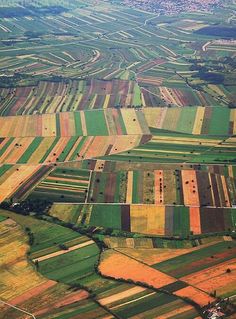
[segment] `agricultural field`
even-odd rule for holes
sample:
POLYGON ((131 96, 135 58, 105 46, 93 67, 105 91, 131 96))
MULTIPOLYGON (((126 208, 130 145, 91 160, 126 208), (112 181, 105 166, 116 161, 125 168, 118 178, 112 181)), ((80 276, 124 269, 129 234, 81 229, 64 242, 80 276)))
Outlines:
POLYGON ((183 164, 197 165, 206 164, 217 164, 221 165, 226 164, 234 164, 235 160, 235 138, 226 136, 201 136, 202 137, 186 134, 186 135, 178 133, 165 131, 151 130, 154 134, 151 140, 147 143, 129 151, 108 157, 102 157, 102 159, 107 160, 122 161, 130 163, 133 162, 156 163, 183 164))
POLYGON ((209 293, 213 293, 216 289, 216 295, 227 297, 235 293, 235 275, 233 270, 231 275, 231 269, 234 270, 235 264, 234 256, 235 242, 233 241, 224 241, 226 242, 221 242, 211 245, 206 248, 202 248, 193 252, 178 256, 168 260, 168 266, 166 267, 165 261, 154 264, 151 266, 158 270, 165 269, 165 273, 166 273, 186 282, 191 285, 209 293), (181 270, 177 267, 179 262, 181 265, 181 270))
POLYGON ((13 220, 9 218, 0 221, 1 235, 1 256, 2 256, 0 265, 1 271, 1 300, 10 304, 19 309, 14 309, 5 304, 0 305, 2 318, 25 318, 26 313, 33 313, 39 318, 49 318, 49 316, 55 316, 59 313, 63 313, 70 318, 75 318, 75 310, 78 306, 82 311, 76 313, 81 313, 81 318, 84 311, 91 312, 90 308, 95 310, 92 311, 97 311, 98 318, 102 318, 104 314, 102 310, 98 308, 96 304, 89 300, 87 291, 75 287, 74 289, 67 285, 48 279, 37 272, 34 265, 28 261, 26 254, 29 248, 28 243, 28 236, 18 224, 13 220))
POLYGON ((108 110, 97 110, 74 112, 56 113, 52 114, 32 115, 4 117, 0 117, 0 123, 1 127, 0 131, 1 137, 53 137, 58 136, 62 137, 81 136, 96 136, 131 135, 140 134, 146 135, 150 134, 148 126, 143 113, 138 110, 120 110, 110 109, 108 110))
POLYGON ((223 233, 235 229, 236 209, 223 208, 184 206, 165 206, 146 204, 137 205, 133 204, 129 205, 105 204, 81 204, 75 205, 59 203, 53 205, 50 210, 49 214, 66 222, 81 225, 81 224, 106 228, 141 234, 147 234, 151 236, 165 236, 182 238, 186 238, 191 235, 195 235, 213 233, 223 233))
MULTIPOLYGON (((235 292, 235 276, 233 270, 235 266, 235 261, 232 252, 228 251, 235 249, 235 243, 231 240, 233 238, 219 237, 210 239, 204 240, 200 246, 193 248, 176 249, 162 248, 149 248, 149 251, 143 247, 132 248, 127 246, 126 248, 120 244, 113 246, 113 249, 127 258, 128 256, 135 260, 152 268, 156 269, 195 287, 213 295, 226 297, 229 296, 235 292), (212 255, 209 259, 209 251, 212 255), (228 269, 232 270, 232 272, 226 271, 228 269)), ((106 260, 107 256, 105 256, 104 262, 106 268, 106 260)), ((117 266, 117 272, 119 267, 117 266)))
POLYGON ((235 1, 207 0, 176 1, 132 0, 27 0, 0 0, 0 294, 0 319, 234 319, 236 314, 236 270, 235 266, 236 238, 236 77, 235 1))
POLYGON ((14 115, 42 113, 47 113, 75 111, 87 109, 105 109, 113 107, 142 107, 141 92, 138 84, 133 81, 123 80, 83 80, 79 81, 71 80, 64 83, 62 82, 45 82, 41 81, 37 86, 29 87, 19 87, 15 89, 7 88, 0 89, 1 102, 1 115, 14 115))
POLYGON ((106 251, 102 256, 100 270, 102 274, 111 275, 115 278, 131 279, 135 282, 142 282, 147 284, 147 285, 156 289, 161 289, 164 291, 172 292, 173 295, 179 296, 185 298, 187 297, 193 301, 193 302, 201 300, 200 306, 204 306, 214 301, 214 298, 199 289, 192 286, 188 286, 185 282, 179 281, 174 277, 170 276, 163 272, 148 266, 143 263, 137 261, 119 252, 113 251, 106 251), (125 275, 122 269, 124 264, 126 265, 125 275))
POLYGON ((143 114, 141 112, 133 110, 114 110, 104 111, 100 110, 92 111, 37 115, 33 115, 21 117, 21 122, 18 116, 8 117, 7 120, 3 117, 0 118, 1 125, 0 134, 1 138, 0 163, 4 164, 22 164, 31 163, 31 164, 64 162, 89 158, 107 155, 130 149, 134 145, 138 145, 143 143, 150 138, 151 135, 143 114), (94 123, 99 123, 95 127, 94 123))
POLYGON ((91 176, 89 193, 87 201, 99 203, 114 203, 139 204, 178 205, 193 206, 232 207, 234 204, 235 192, 234 187, 234 180, 217 174, 212 174, 207 172, 191 170, 154 170, 146 171, 131 170, 127 171, 120 171, 116 173, 109 173, 93 172, 91 176))
MULTIPOLYGON (((97 318, 106 318, 109 314, 109 318, 113 318, 112 313, 116 316, 123 316, 128 315, 134 312, 134 315, 145 313, 145 315, 151 315, 156 311, 167 314, 177 313, 180 306, 184 315, 193 317, 197 316, 197 311, 190 305, 177 297, 169 297, 162 293, 156 292, 151 289, 145 288, 131 284, 121 283, 107 279, 101 279, 94 270, 95 261, 97 260, 99 251, 95 243, 86 236, 80 236, 78 233, 58 225, 50 224, 47 222, 34 220, 34 219, 7 213, 1 210, 1 214, 13 218, 19 223, 30 229, 34 241, 31 247, 29 258, 34 264, 36 268, 44 277, 40 276, 40 278, 49 278, 49 282, 57 281, 61 287, 66 287, 66 283, 74 288, 82 301, 76 299, 71 288, 71 298, 72 304, 70 308, 64 299, 65 311, 61 308, 62 313, 69 318, 90 318, 94 316, 97 318), (96 304, 87 298, 87 291, 83 292, 77 288, 82 285, 96 296, 96 304), (75 270, 74 264, 78 263, 79 260, 80 267, 75 270), (44 235, 45 241, 41 241, 42 235, 44 235), (60 269, 58 272, 58 264, 60 264, 60 269), (91 268, 87 267, 90 262, 91 268)), ((39 318, 49 318, 51 312, 49 306, 42 311, 38 310, 39 318)), ((35 311, 32 305, 27 301, 21 305, 31 311, 35 311)), ((54 309, 53 317, 58 318, 59 313, 54 309)), ((11 310, 3 308, 4 314, 9 314, 11 310)), ((15 227, 19 227, 16 223, 11 220, 15 227)), ((58 301, 57 306, 64 307, 58 301)), ((5 220, 0 223, 6 223, 5 220)))
MULTIPOLYGON (((36 187, 30 196, 35 198, 45 193, 50 192, 52 196, 58 194, 57 201, 73 202, 96 203, 105 204, 109 203, 159 205, 170 205, 168 206, 182 205, 189 207, 233 208, 235 204, 235 178, 231 175, 217 174, 209 171, 187 168, 189 169, 161 170, 120 170, 116 172, 104 172, 78 168, 62 166, 61 168, 51 169, 51 172, 42 171, 47 175, 45 177, 41 176, 40 184, 35 180, 36 187), (62 195, 62 201, 58 198, 62 195)), ((18 194, 22 196, 28 192, 28 188, 23 185, 18 189, 18 194)))

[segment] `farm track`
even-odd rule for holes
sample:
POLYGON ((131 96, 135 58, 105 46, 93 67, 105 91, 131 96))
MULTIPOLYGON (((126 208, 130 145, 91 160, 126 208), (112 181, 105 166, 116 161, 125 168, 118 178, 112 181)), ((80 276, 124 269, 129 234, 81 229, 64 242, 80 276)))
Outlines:
MULTIPOLYGON (((118 251, 114 248, 112 249, 115 251, 116 251, 121 254, 125 255, 127 257, 139 262, 140 263, 146 266, 150 267, 151 266, 146 263, 142 261, 138 260, 135 258, 131 256, 130 256, 127 254, 123 252, 118 251)), ((198 289, 204 293, 205 293, 205 291, 201 289, 198 288, 198 289)), ((197 287, 192 286, 194 285, 188 285, 194 288, 195 288, 197 287)), ((163 274, 167 274, 166 272, 162 271, 163 274)), ((172 278, 175 278, 176 281, 179 279, 175 277, 172 278)), ((198 310, 200 307, 199 305, 196 306, 199 306, 198 310)))
POLYGON ((37 319, 34 315, 20 308, 10 304, 1 300, 0 299, 0 303, 1 303, 10 307, 11 308, 15 309, 29 316, 34 319, 37 319))
MULTIPOLYGON (((143 281, 144 282, 137 282, 131 278, 127 279, 121 278, 118 279, 125 282, 127 282, 129 280, 133 281, 134 284, 141 287, 150 289, 151 291, 160 292, 169 296, 173 294, 164 288, 160 287, 161 288, 155 288, 155 286, 149 284, 143 281)), ((200 306, 189 298, 189 299, 177 295, 175 296, 191 306, 192 307, 194 307, 201 317, 202 318, 204 318, 202 311, 200 310, 201 308, 200 306)), ((115 249, 111 249, 111 251, 118 252, 118 254, 124 255, 126 257, 130 259, 136 261, 134 262, 139 263, 145 266, 146 267, 150 268, 150 266, 143 262, 139 261, 133 257, 131 256, 129 256, 122 252, 118 251, 115 249)), ((101 261, 102 253, 100 256, 100 260, 98 268, 99 272, 99 274, 105 278, 109 278, 115 280, 117 280, 117 278, 113 277, 108 274, 107 276, 106 273, 100 270, 101 266, 101 261)), ((163 273, 164 276, 167 276, 165 275, 167 274, 163 273)))

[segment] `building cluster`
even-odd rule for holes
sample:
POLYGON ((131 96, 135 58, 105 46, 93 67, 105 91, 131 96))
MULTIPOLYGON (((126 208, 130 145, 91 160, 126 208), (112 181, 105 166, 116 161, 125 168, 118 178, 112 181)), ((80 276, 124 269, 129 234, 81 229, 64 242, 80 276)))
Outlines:
POLYGON ((226 316, 225 315, 222 311, 220 307, 213 307, 209 309, 203 314, 205 314, 207 319, 222 319, 226 316))
POLYGON ((214 7, 219 7, 223 4, 223 0, 177 0, 179 1, 173 0, 123 0, 123 4, 147 11, 153 12, 158 14, 173 15, 183 12, 206 11, 210 11, 214 7))

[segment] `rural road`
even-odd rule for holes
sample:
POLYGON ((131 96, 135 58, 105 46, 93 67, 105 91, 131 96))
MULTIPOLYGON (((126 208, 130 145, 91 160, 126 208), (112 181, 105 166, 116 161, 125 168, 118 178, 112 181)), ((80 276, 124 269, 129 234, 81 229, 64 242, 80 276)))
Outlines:
POLYGON ((26 314, 30 316, 34 319, 36 319, 36 317, 32 314, 24 310, 10 304, 1 300, 0 299, 0 303, 2 303, 8 306, 17 310, 26 314))

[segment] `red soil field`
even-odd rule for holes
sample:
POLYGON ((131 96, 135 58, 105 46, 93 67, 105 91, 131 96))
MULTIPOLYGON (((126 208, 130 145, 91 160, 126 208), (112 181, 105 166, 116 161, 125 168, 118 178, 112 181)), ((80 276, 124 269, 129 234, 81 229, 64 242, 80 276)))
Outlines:
POLYGON ((22 303, 30 299, 31 298, 40 294, 49 288, 52 287, 58 283, 49 279, 48 281, 42 284, 41 284, 37 287, 35 287, 31 289, 19 296, 9 301, 10 304, 15 305, 22 303))
POLYGON ((88 298, 89 294, 84 290, 80 290, 63 297, 64 298, 60 300, 55 302, 54 304, 50 305, 50 307, 46 307, 37 311, 34 313, 36 317, 37 316, 42 315, 42 314, 50 312, 51 309, 54 309, 64 307, 71 304, 82 300, 88 298))
POLYGON ((217 294, 221 294, 229 292, 234 291, 236 284, 236 259, 231 259, 233 260, 223 262, 219 265, 216 265, 208 268, 183 277, 181 279, 189 284, 197 287, 200 289, 209 293, 214 292, 216 289, 217 294), (230 269, 230 273, 226 272, 227 269, 230 269))
POLYGON ((188 298, 192 300, 202 307, 206 305, 210 302, 211 303, 215 301, 215 299, 204 292, 194 287, 189 286, 175 292, 175 295, 188 298))
POLYGON ((183 190, 184 196, 184 204, 187 206, 199 206, 200 204, 199 198, 197 181, 196 176, 196 172, 193 170, 183 170, 182 173, 183 190))
POLYGON ((201 234, 201 223, 200 208, 194 207, 190 207, 189 214, 190 212, 190 229, 193 233, 194 234, 201 234))
POLYGON ((160 288, 164 286, 175 282, 176 279, 137 261, 122 254, 115 251, 107 251, 102 254, 102 260, 99 266, 99 270, 100 270, 102 274, 118 279, 121 278, 126 280, 130 279, 135 282, 142 282, 147 284, 156 288, 160 288))

